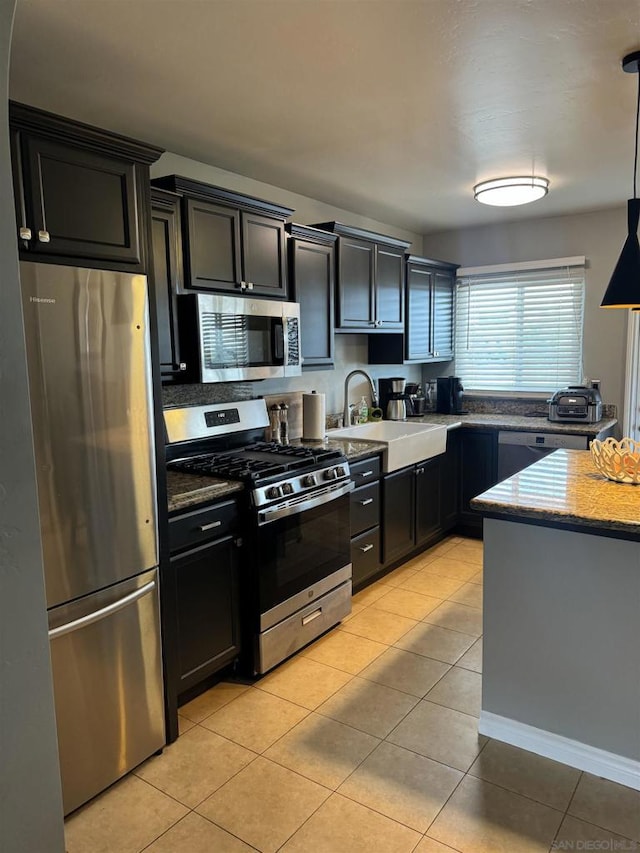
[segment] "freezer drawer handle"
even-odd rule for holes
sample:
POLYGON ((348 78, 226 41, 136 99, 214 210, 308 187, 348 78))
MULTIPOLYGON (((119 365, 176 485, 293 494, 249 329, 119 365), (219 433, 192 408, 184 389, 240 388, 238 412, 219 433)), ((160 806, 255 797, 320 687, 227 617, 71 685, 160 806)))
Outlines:
POLYGON ((222 526, 222 522, 219 520, 210 523, 199 526, 200 531, 203 532, 222 526))
POLYGON ((321 607, 316 610, 302 618, 302 625, 304 626, 308 624, 318 618, 322 615, 322 609, 321 607))
POLYGON ((113 603, 85 616, 58 627, 49 631, 49 639, 52 640, 64 635, 75 631, 101 620, 114 613, 125 608, 130 604, 141 598, 153 590, 157 582, 153 580, 126 596, 113 603))

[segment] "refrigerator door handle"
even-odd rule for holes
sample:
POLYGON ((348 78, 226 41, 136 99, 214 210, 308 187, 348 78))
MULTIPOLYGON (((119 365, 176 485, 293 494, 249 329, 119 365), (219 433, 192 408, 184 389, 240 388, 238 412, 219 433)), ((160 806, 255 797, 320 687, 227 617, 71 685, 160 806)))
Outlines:
POLYGON ((54 639, 82 628, 101 620, 114 613, 125 608, 130 604, 143 597, 153 590, 157 582, 153 580, 115 602, 100 609, 49 631, 48 635, 50 640, 54 639))

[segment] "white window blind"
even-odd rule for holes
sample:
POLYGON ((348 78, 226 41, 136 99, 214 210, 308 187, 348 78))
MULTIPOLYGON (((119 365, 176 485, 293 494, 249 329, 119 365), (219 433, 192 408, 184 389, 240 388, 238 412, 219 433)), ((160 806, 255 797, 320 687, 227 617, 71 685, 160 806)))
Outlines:
POLYGON ((538 261, 535 268, 526 270, 524 263, 510 271, 500 267, 482 274, 479 268, 459 273, 456 291, 455 352, 455 369, 466 389, 505 391, 550 391, 566 385, 580 384, 583 378, 582 349, 585 277, 584 258, 581 265, 548 266, 542 269, 538 261))

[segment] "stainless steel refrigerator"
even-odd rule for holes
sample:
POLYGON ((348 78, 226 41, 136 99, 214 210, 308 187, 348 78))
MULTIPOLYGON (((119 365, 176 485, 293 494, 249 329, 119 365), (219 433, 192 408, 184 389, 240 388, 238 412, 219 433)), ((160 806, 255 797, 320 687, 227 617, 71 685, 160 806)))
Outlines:
POLYGON ((157 522, 147 283, 143 275, 24 262, 20 268, 49 626, 57 724, 65 814, 75 809, 163 746, 165 737, 159 608, 157 522))

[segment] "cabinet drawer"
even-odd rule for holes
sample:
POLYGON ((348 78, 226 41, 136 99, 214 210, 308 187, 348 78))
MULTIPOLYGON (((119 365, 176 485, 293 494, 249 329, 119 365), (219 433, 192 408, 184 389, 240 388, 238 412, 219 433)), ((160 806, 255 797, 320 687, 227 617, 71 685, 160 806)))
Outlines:
POLYGON ((233 530, 237 516, 237 510, 235 501, 228 501, 188 513, 184 513, 169 520, 169 545, 172 552, 196 545, 202 542, 227 535, 233 530))
POLYGON ((351 540, 352 581, 354 588, 358 587, 367 579, 381 569, 380 551, 380 528, 377 527, 351 540))
POLYGON ((376 481, 370 485, 361 487, 356 489, 352 492, 350 497, 351 503, 351 535, 355 536, 372 527, 379 525, 380 521, 380 489, 379 482, 376 481))
POLYGON ((356 462, 350 463, 350 467, 351 477, 356 487, 367 484, 379 478, 381 472, 380 457, 376 456, 368 459, 362 460, 356 462))

